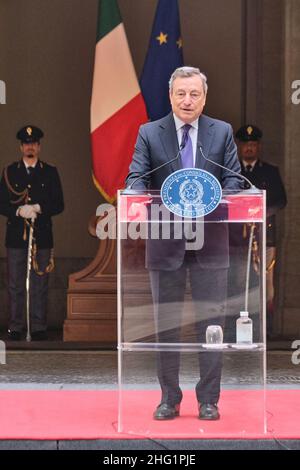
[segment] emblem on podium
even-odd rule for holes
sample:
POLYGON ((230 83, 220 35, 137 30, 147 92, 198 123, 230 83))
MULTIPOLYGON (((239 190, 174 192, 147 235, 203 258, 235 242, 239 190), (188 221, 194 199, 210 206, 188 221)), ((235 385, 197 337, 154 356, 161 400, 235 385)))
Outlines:
POLYGON ((179 216, 189 218, 195 218, 202 217, 214 211, 221 201, 222 195, 222 189, 220 184, 216 177, 205 170, 194 168, 179 170, 171 174, 163 183, 161 190, 161 197, 163 204, 167 207, 169 211, 179 216))

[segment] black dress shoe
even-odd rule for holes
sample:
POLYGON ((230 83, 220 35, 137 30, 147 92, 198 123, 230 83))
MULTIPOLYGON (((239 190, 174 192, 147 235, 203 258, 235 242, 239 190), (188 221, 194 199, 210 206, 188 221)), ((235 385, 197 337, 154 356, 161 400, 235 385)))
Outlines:
POLYGON ((22 338, 22 333, 18 331, 13 331, 9 330, 8 333, 9 339, 12 341, 20 341, 22 338))
POLYGON ((36 331, 31 333, 31 340, 36 341, 43 341, 48 339, 47 332, 45 331, 36 331))
POLYGON ((199 404, 199 419, 206 420, 216 420, 220 419, 220 416, 217 405, 213 404, 209 404, 203 403, 204 404, 199 404))
POLYGON ((179 404, 172 406, 168 404, 164 403, 158 406, 153 415, 154 420, 169 420, 173 419, 178 416, 179 416, 180 408, 180 404, 179 404))

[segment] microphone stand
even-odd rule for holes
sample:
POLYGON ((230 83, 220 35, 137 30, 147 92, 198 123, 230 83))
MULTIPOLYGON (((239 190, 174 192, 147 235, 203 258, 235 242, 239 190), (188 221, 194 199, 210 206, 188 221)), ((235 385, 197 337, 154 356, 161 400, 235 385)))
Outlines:
POLYGON ((250 271, 251 265, 251 260, 252 248, 254 233, 255 228, 255 224, 253 222, 251 225, 249 240, 248 249, 247 261, 246 270, 245 295, 245 306, 244 311, 248 312, 249 294, 250 271))
POLYGON ((174 162, 181 157, 181 152, 185 146, 186 143, 182 144, 181 143, 179 150, 174 158, 165 162, 157 167, 156 167, 141 175, 140 175, 136 178, 134 180, 127 188, 125 188, 122 194, 127 195, 132 195, 136 194, 136 191, 132 189, 135 183, 144 178, 150 175, 160 169, 174 162))
MULTIPOLYGON (((247 259, 246 271, 245 294, 245 306, 244 311, 248 313, 249 295, 250 271, 251 265, 251 260, 252 248, 255 226, 254 222, 251 225, 249 240, 247 259)), ((252 191, 257 189, 248 178, 214 161, 205 156, 202 147, 201 143, 198 142, 198 147, 203 158, 207 161, 227 171, 228 171, 241 178, 248 183, 250 187, 248 191, 252 191)))
POLYGON ((212 160, 205 156, 202 149, 202 145, 199 143, 198 142, 198 147, 202 156, 204 159, 205 160, 225 170, 230 172, 236 176, 243 179, 249 184, 250 188, 250 190, 257 189, 251 182, 248 178, 243 175, 224 166, 212 160))

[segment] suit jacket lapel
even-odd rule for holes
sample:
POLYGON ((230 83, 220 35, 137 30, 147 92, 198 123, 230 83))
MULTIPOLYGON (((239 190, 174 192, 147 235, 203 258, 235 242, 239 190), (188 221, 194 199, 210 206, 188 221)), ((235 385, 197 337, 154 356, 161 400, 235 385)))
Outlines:
MULTIPOLYGON (((198 148, 199 144, 201 144, 204 155, 210 158, 209 155, 210 148, 213 140, 214 132, 214 122, 208 117, 202 114, 199 119, 198 128, 198 133, 196 157, 196 168, 204 169, 208 164, 208 162, 204 160, 198 148)), ((179 150, 178 140, 173 115, 171 112, 160 124, 160 129, 159 136, 161 140, 162 146, 165 153, 166 161, 175 157, 179 150)), ((179 159, 170 164, 170 172, 182 169, 181 160, 179 159)))
POLYGON ((199 119, 198 128, 198 139, 197 143, 196 162, 196 168, 204 169, 208 164, 208 162, 204 160, 202 156, 198 147, 201 145, 204 155, 209 158, 209 153, 214 134, 214 122, 204 115, 201 115, 199 119))
MULTIPOLYGON (((160 125, 160 129, 159 136, 165 153, 166 161, 171 160, 175 157, 179 150, 178 140, 176 130, 174 119, 171 112, 160 125)), ((182 168, 180 157, 176 161, 170 164, 170 173, 178 170, 182 168)))

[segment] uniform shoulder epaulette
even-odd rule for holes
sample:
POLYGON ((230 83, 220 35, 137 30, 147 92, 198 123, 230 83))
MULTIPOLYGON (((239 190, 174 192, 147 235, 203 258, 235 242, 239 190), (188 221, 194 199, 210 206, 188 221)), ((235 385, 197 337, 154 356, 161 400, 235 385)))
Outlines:
POLYGON ((20 162, 14 162, 14 163, 10 165, 5 167, 3 173, 5 182, 8 189, 13 195, 17 197, 17 199, 11 201, 12 204, 17 204, 23 201, 24 200, 25 202, 28 195, 28 189, 26 188, 22 191, 16 191, 15 189, 11 184, 9 180, 8 169, 14 167, 18 168, 20 164, 20 162))
POLYGON ((278 168, 278 165, 277 165, 273 163, 268 162, 260 160, 260 164, 261 164, 260 166, 270 167, 274 168, 278 168))
POLYGON ((41 168, 55 168, 55 166, 43 161, 39 160, 39 164, 41 168))
POLYGON ((16 167, 17 168, 20 163, 20 161, 15 161, 5 166, 5 169, 12 168, 16 167))

